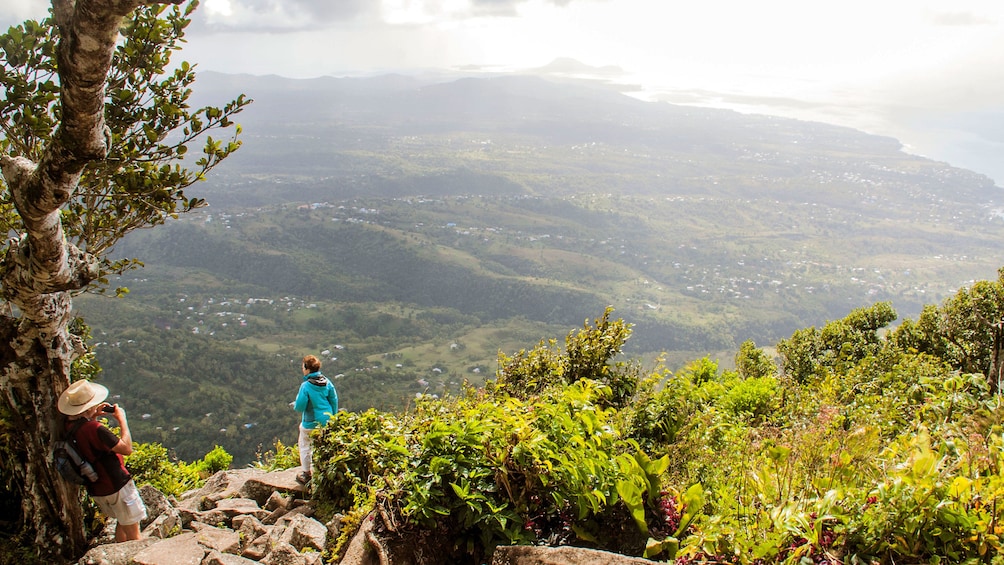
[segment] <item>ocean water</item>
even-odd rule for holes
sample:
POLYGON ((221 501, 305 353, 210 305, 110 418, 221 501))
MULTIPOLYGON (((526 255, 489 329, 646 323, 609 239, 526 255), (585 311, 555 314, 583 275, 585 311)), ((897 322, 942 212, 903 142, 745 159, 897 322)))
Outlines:
POLYGON ((629 94, 645 100, 662 101, 678 104, 727 109, 749 114, 763 114, 844 126, 879 135, 892 137, 902 142, 904 151, 986 175, 1004 189, 1004 100, 998 108, 947 108, 891 98, 881 98, 878 94, 846 91, 812 92, 793 88, 787 92, 778 92, 776 85, 768 90, 736 89, 724 90, 646 86, 629 94))

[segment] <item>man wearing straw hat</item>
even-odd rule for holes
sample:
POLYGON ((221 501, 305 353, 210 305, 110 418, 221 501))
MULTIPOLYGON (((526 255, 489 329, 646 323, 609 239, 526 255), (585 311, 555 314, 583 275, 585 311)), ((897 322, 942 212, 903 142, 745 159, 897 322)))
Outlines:
POLYGON ((140 521, 147 517, 146 508, 131 477, 125 467, 123 456, 133 452, 132 440, 124 409, 118 405, 112 405, 105 402, 109 390, 102 385, 85 380, 80 380, 70 385, 58 398, 58 410, 67 417, 64 429, 76 438, 78 448, 82 457, 91 463, 98 477, 96 481, 87 484, 88 492, 103 514, 116 520, 115 542, 140 539, 140 521), (95 419, 103 413, 111 414, 118 422, 121 430, 120 438, 95 419))

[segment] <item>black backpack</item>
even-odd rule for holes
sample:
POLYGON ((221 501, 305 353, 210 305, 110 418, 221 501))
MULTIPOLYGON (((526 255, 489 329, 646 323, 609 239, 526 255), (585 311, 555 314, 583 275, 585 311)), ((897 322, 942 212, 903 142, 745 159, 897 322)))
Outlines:
POLYGON ((57 470, 64 479, 75 484, 84 485, 95 482, 98 478, 92 465, 80 455, 75 434, 87 420, 81 419, 69 430, 64 439, 58 441, 54 444, 53 459, 57 470))

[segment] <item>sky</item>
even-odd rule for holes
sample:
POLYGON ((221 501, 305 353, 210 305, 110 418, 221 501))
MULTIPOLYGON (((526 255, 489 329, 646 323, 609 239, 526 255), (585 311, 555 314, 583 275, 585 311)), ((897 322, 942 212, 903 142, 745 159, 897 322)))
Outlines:
MULTIPOLYGON (((187 33, 182 57, 202 70, 306 78, 325 75, 346 76, 439 69, 514 71, 541 67, 558 58, 570 58, 592 67, 617 67, 602 74, 604 80, 639 86, 633 95, 646 99, 709 106, 834 123, 900 139, 906 150, 986 174, 1004 188, 1004 0, 627 0, 203 0, 187 33)), ((48 0, 3 0, 0 4, 0 27, 45 16, 48 0)))

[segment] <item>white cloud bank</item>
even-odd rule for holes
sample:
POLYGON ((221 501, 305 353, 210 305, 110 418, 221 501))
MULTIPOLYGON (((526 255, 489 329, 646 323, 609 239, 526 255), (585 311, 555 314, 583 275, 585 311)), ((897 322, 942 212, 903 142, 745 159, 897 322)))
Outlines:
MULTIPOLYGON (((616 65, 626 71, 625 81, 643 85, 650 93, 750 111, 830 121, 896 137, 927 155, 952 154, 952 162, 986 173, 1004 185, 1004 166, 985 156, 1004 149, 1004 64, 1004 2, 997 0, 847 0, 826 3, 797 0, 707 0, 699 2, 676 0, 205 0, 196 14, 182 56, 205 70, 304 77, 476 66, 512 69, 542 66, 559 57, 570 57, 594 66, 616 65), (960 139, 952 152, 933 145, 953 142, 960 139), (967 155, 984 155, 969 163, 967 155)), ((0 6, 0 26, 46 15, 45 0, 4 0, 0 6)))

